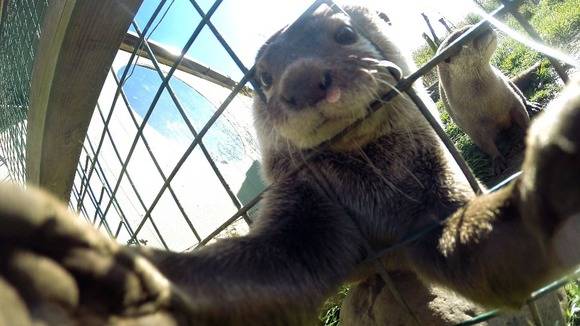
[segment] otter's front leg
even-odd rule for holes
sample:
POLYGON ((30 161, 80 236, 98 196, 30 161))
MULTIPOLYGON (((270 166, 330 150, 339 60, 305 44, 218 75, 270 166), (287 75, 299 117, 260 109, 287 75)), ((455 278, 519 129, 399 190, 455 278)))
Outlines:
POLYGON ((499 307, 516 307, 522 304, 532 291, 554 278, 568 271, 580 262, 580 137, 580 81, 578 80, 565 90, 559 99, 532 125, 528 139, 528 145, 522 174, 518 180, 497 192, 477 197, 448 218, 441 230, 426 237, 409 249, 408 253, 418 273, 429 280, 441 283, 484 305, 499 307))
POLYGON ((247 236, 225 239, 189 254, 182 254, 167 252, 156 252, 148 257, 162 273, 190 296, 194 312, 192 320, 194 325, 310 325, 315 323, 317 309, 322 303, 355 268, 364 258, 364 242, 357 228, 341 207, 328 200, 305 178, 295 178, 274 184, 262 202, 261 216, 247 236))
POLYGON ((192 253, 175 253, 120 246, 71 214, 63 204, 43 192, 0 185, 0 291, 0 323, 24 325, 39 321, 51 324, 146 325, 309 325, 315 322, 317 309, 323 301, 355 268, 365 256, 362 237, 344 210, 327 199, 308 180, 295 178, 274 186, 262 203, 262 217, 248 236, 222 240, 192 253))

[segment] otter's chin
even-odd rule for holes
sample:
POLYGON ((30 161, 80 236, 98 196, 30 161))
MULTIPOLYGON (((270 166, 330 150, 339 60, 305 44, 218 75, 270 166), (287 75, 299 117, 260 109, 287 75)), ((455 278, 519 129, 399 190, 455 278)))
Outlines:
MULTIPOLYGON (((348 128, 361 117, 347 117, 343 118, 328 120, 320 120, 319 125, 314 125, 308 124, 313 127, 307 129, 305 124, 300 128, 288 126, 279 129, 282 136, 289 140, 293 145, 302 150, 311 149, 333 138, 348 128)), ((367 119, 353 128, 329 145, 329 149, 336 151, 345 151, 358 150, 363 146, 373 141, 382 135, 385 124, 382 122, 388 114, 387 112, 376 112, 376 119, 367 119)))
MULTIPOLYGON (((368 107, 377 99, 366 94, 381 93, 377 90, 365 92, 351 90, 346 101, 342 100, 337 103, 329 102, 289 114, 283 123, 275 127, 280 134, 298 148, 303 150, 313 148, 335 137, 354 123, 367 115, 368 107)), ((379 121, 383 114, 375 115, 372 119, 367 119, 331 144, 330 148, 337 150, 345 150, 356 149, 374 139, 381 128, 379 121)))
POLYGON ((334 137, 357 120, 355 117, 343 118, 325 118, 321 115, 316 114, 316 117, 310 117, 306 123, 305 120, 295 119, 288 119, 284 125, 279 127, 280 134, 297 147, 301 149, 308 149, 313 148, 334 137))
POLYGON ((497 36, 496 32, 490 29, 490 30, 486 32, 477 38, 476 38, 475 42, 476 46, 479 50, 487 52, 491 52, 495 51, 497 44, 497 36))

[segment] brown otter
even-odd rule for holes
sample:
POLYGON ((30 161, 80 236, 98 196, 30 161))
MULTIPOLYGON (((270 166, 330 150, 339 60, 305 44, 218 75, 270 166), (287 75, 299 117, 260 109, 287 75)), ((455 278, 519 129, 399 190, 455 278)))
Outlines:
MULTIPOLYGON (((466 44, 451 57, 440 63, 437 67, 441 98, 452 119, 473 141, 480 148, 492 158, 492 174, 498 174, 506 167, 505 159, 496 146, 495 141, 499 132, 510 127, 514 123, 525 131, 529 124, 529 117, 526 107, 527 100, 518 88, 502 73, 490 64, 490 60, 497 46, 497 35, 490 27, 482 34, 466 44)), ((438 54, 472 26, 468 25, 450 34, 439 46, 438 54)))
POLYGON ((57 307, 75 321, 92 312, 110 323, 122 321, 119 317, 151 315, 160 306, 170 313, 182 312, 180 322, 196 325, 303 325, 312 323, 323 299, 356 273, 373 252, 392 245, 426 227, 434 227, 430 233, 384 257, 388 271, 402 271, 423 282, 443 285, 478 303, 496 307, 519 307, 532 291, 550 279, 568 271, 579 262, 577 223, 580 218, 580 170, 576 169, 580 163, 580 82, 540 122, 545 131, 532 130, 522 177, 496 193, 475 196, 462 176, 452 170, 439 140, 407 95, 402 93, 330 147, 315 147, 367 112, 368 103, 391 88, 400 74, 408 74, 412 69, 380 19, 364 8, 348 8, 348 16, 325 7, 298 23, 275 34, 258 53, 255 75, 265 89, 266 99, 255 98, 256 124, 263 150, 265 173, 271 184, 261 206, 260 216, 247 236, 221 240, 191 253, 148 251, 136 256, 69 216, 64 206, 10 190, 0 195, 0 243, 5 251, 28 250, 59 267, 61 274, 44 274, 45 280, 60 277, 78 292, 71 291, 67 300, 55 301, 61 287, 53 286, 49 296, 25 296, 33 285, 16 278, 6 277, 21 292, 27 307, 33 311, 39 301, 62 303, 57 307), (303 163, 302 158, 314 150, 315 155, 300 171, 288 173, 303 163), (144 257, 156 266, 161 274, 151 270, 144 257), (172 288, 183 295, 172 296, 172 288))

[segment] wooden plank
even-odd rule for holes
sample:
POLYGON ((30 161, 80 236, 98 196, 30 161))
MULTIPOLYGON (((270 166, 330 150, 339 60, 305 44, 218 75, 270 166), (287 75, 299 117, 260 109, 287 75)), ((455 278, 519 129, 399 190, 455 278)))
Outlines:
MULTIPOLYGON (((237 82, 228 77, 221 74, 185 56, 177 67, 178 71, 179 70, 195 76, 209 81, 217 85, 228 88, 232 90, 236 87, 237 82)), ((151 51, 159 63, 169 66, 172 66, 177 60, 179 56, 167 49, 157 42, 149 40, 148 43, 151 51)), ((125 36, 120 48, 122 50, 128 52, 133 52, 136 47, 140 46, 137 54, 142 57, 150 59, 144 45, 140 44, 140 40, 136 33, 132 32, 128 32, 125 36)), ((244 86, 240 93, 250 96, 254 95, 250 87, 244 86)))
POLYGON ((27 170, 27 181, 31 184, 38 185, 52 192, 60 198, 68 202, 74 179, 74 174, 91 117, 110 67, 131 21, 143 0, 52 0, 45 14, 42 31, 34 64, 28 118, 26 166, 27 170))
POLYGON ((4 19, 3 20, 6 11, 7 3, 8 0, 0 0, 0 31, 2 28, 2 26, 4 19))

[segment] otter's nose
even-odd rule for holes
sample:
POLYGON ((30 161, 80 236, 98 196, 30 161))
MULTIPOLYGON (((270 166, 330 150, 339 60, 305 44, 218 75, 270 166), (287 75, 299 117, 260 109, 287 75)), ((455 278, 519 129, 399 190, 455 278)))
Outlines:
POLYGON ((292 65, 288 68, 281 81, 281 98, 287 105, 293 109, 301 109, 309 106, 313 106, 326 98, 328 91, 332 84, 332 77, 330 71, 313 62, 301 62, 292 65))

